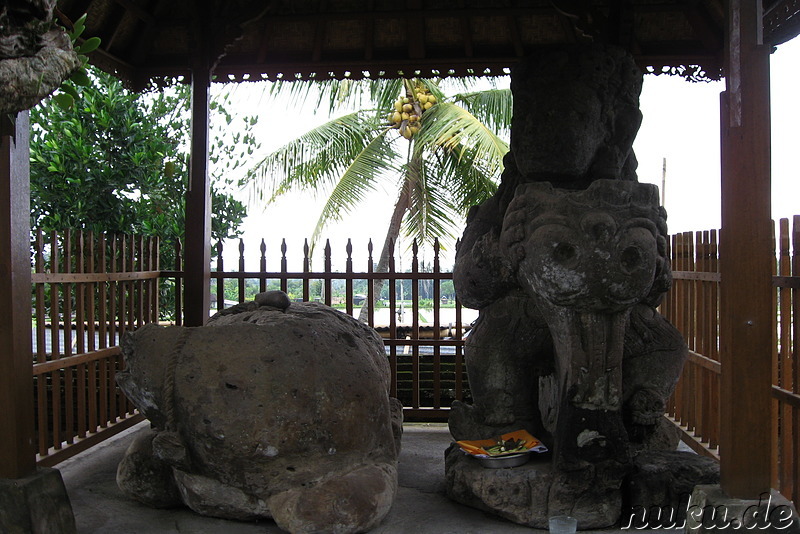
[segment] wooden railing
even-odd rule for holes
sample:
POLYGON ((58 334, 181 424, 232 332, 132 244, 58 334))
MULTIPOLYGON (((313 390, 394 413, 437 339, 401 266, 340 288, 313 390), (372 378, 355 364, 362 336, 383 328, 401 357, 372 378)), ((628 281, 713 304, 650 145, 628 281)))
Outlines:
MULTIPOLYGON (((118 346, 121 334, 158 319, 159 277, 175 279, 176 291, 181 289, 180 248, 175 271, 158 271, 158 243, 140 238, 68 234, 34 238, 34 365, 39 464, 52 465, 141 419, 116 386, 114 376, 123 366, 118 346)), ((344 247, 344 270, 333 271, 331 245, 325 247, 323 270, 312 271, 307 244, 300 250, 301 269, 288 270, 291 255, 285 241, 280 248, 278 268, 267 269, 267 250, 263 242, 255 259, 258 270, 245 270, 245 246, 240 240, 236 271, 226 271, 220 243, 211 282, 217 310, 232 302, 242 302, 267 289, 282 289, 298 300, 317 300, 357 316, 360 308, 354 301, 362 288, 366 303, 377 302, 375 280, 386 280, 386 297, 379 306, 367 306, 366 321, 382 334, 392 372, 391 393, 403 401, 407 420, 445 420, 451 400, 470 400, 463 355, 464 338, 475 311, 463 309, 450 293, 452 273, 441 270, 439 246, 434 247, 431 266, 423 266, 416 244, 412 246, 409 272, 398 272, 392 258, 388 273, 375 273, 371 243, 362 271, 355 270, 351 243, 344 247), (408 321, 397 318, 404 304, 401 291, 408 295, 408 321), (429 311, 420 303, 429 298, 429 311), (453 317, 443 319, 445 309, 453 317)), ((673 235, 671 249, 674 284, 662 303, 662 311, 684 335, 691 353, 674 394, 668 404, 668 414, 684 433, 684 440, 700 453, 715 457, 719 456, 719 404, 720 400, 718 232, 714 231, 673 235)), ((773 472, 774 486, 797 503, 800 493, 800 333, 797 320, 800 306, 800 216, 794 218, 792 229, 785 218, 779 222, 776 241, 775 300, 776 322, 774 354, 774 409, 770 415, 775 434, 773 472)), ((181 324, 181 307, 176 305, 175 322, 181 324)), ((747 429, 742 429, 742 439, 747 439, 747 429)))
POLYGON ((51 233, 47 237, 37 231, 33 245, 33 286, 34 349, 33 364, 38 463, 46 466, 53 465, 128 427, 142 419, 116 385, 114 375, 124 367, 118 342, 124 333, 144 324, 158 320, 158 241, 140 237, 95 235, 79 232, 51 233))
MULTIPOLYGON (((238 246, 237 271, 226 270, 221 242, 216 245, 217 255, 212 280, 213 309, 220 310, 227 305, 252 299, 255 293, 271 289, 280 289, 289 293, 292 299, 302 301, 319 301, 356 317, 360 317, 361 305, 354 304, 357 296, 366 302, 364 322, 376 328, 383 338, 391 370, 391 394, 403 402, 405 420, 446 420, 452 400, 470 400, 463 355, 464 336, 477 312, 463 309, 449 289, 443 292, 442 284, 452 280, 452 273, 442 271, 440 264, 440 248, 438 242, 433 246, 431 264, 424 266, 416 242, 412 243, 408 272, 398 272, 393 252, 388 273, 375 273, 372 243, 368 243, 363 271, 354 267, 353 248, 349 240, 343 251, 343 271, 334 271, 330 242, 325 244, 322 270, 312 271, 307 242, 293 257, 284 239, 275 269, 267 270, 267 248, 263 241, 257 254, 250 259, 260 267, 254 271, 245 270, 245 244, 241 239, 238 246), (376 299, 374 281, 383 280, 386 288, 384 299, 376 299), (298 260, 299 270, 289 271, 290 260, 298 260), (421 306, 422 299, 431 303, 429 308, 421 306), (378 300, 378 306, 370 305, 378 300)), ((165 277, 180 277, 180 270, 162 272, 165 277)), ((175 311, 176 324, 182 324, 181 309, 175 311)), ((180 262, 180 248, 175 258, 180 262)))
MULTIPOLYGON (((671 253, 674 283, 662 305, 662 312, 683 333, 691 352, 675 392, 668 406, 668 414, 684 433, 684 441, 700 453, 719 458, 719 405, 720 401, 719 310, 718 233, 714 231, 677 234, 672 238, 671 253)), ((773 411, 765 416, 771 419, 773 431, 773 486, 795 502, 800 502, 800 401, 800 257, 800 216, 795 216, 790 230, 789 219, 781 219, 777 227, 775 272, 773 278, 776 325, 773 352, 773 411)), ((742 427, 742 439, 747 439, 748 429, 742 427)), ((731 251, 735 254, 746 254, 748 251, 731 251)))

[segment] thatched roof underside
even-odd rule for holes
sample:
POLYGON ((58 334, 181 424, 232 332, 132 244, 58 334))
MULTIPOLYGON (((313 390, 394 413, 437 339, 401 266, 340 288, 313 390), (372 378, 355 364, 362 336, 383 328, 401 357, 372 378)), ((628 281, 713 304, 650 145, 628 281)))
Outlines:
MULTIPOLYGON (((383 77, 497 75, 506 74, 519 58, 537 49, 592 40, 618 44, 630 50, 644 70, 675 73, 691 78, 719 78, 722 68, 725 20, 725 0, 379 0, 283 0, 261 1, 231 0, 59 0, 58 6, 71 21, 88 12, 86 37, 100 36, 102 47, 92 55, 92 62, 140 88, 151 79, 189 75, 192 63, 211 57, 218 81, 383 77)), ((800 0, 765 0, 765 42, 778 45, 800 33, 800 0)))

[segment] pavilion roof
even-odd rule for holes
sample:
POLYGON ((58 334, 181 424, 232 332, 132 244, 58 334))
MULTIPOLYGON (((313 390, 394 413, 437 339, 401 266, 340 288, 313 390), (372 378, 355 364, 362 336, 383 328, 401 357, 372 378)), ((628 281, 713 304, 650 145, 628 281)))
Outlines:
MULTIPOLYGON (((521 57, 532 50, 592 39, 623 45, 633 53, 642 68, 702 78, 719 78, 722 67, 725 17, 724 0, 292 0, 59 0, 58 7, 70 21, 88 13, 85 36, 100 36, 103 45, 90 58, 94 64, 121 77, 134 87, 144 87, 152 78, 188 76, 193 61, 206 60, 215 65, 217 81, 383 77, 496 75, 505 73, 521 57)), ((800 33, 800 8, 795 0, 765 0, 765 41, 776 45, 800 33)))
MULTIPOLYGON (((96 66, 115 73, 135 87, 143 87, 151 78, 187 76, 198 54, 217 66, 214 71, 218 81, 383 77, 496 75, 505 73, 521 57, 531 50, 594 39, 621 45, 631 51, 643 69, 698 78, 718 78, 721 74, 725 17, 724 0, 270 0, 59 0, 58 7, 71 21, 88 12, 85 36, 100 36, 103 45, 90 58, 96 66)), ((795 0, 764 0, 764 42, 777 45, 800 33, 800 4, 795 0)))

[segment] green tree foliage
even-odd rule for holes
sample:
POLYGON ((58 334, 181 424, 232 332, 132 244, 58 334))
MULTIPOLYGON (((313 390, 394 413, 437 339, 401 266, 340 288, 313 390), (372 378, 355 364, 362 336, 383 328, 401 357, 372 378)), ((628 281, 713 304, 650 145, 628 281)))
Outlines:
MULTIPOLYGON (((174 266, 174 243, 184 235, 185 192, 188 184, 189 110, 190 87, 179 84, 161 91, 139 94, 126 90, 118 79, 98 70, 90 69, 91 84, 74 88, 74 103, 68 106, 51 98, 31 110, 31 225, 45 231, 77 229, 111 233, 133 233, 161 237, 161 266, 168 269, 174 266)), ((225 97, 212 102, 212 120, 223 123, 212 136, 210 151, 210 173, 212 201, 212 242, 241 235, 240 226, 246 216, 246 207, 231 195, 236 168, 257 146, 252 131, 256 118, 248 118, 230 127, 234 119, 226 109, 225 97)), ((169 297, 165 295, 164 310, 169 309, 169 297)))
MULTIPOLYGON (((141 95, 127 91, 115 77, 93 69, 94 83, 81 90, 73 107, 63 107, 50 100, 31 110, 31 206, 32 226, 46 230, 78 228, 100 232, 154 234, 169 242, 183 235, 184 196, 188 180, 189 86, 177 85, 169 91, 141 95)), ((240 164, 241 157, 235 151, 252 151, 256 144, 250 130, 254 122, 248 119, 243 133, 232 140, 216 139, 211 147, 212 189, 212 235, 215 240, 236 237, 246 213, 244 205, 224 191, 233 183, 226 173, 240 164)), ((222 114, 228 124, 233 120, 221 102, 213 102, 212 110, 222 114)))

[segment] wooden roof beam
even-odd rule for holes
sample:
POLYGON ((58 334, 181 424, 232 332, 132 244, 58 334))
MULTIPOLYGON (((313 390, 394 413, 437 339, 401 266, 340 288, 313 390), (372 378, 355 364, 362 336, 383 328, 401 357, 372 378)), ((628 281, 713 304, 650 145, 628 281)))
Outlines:
POLYGON ((422 4, 422 0, 407 0, 407 9, 406 26, 408 42, 408 52, 410 58, 424 58, 426 54, 425 49, 424 16, 417 16, 417 13, 425 13, 422 4))
MULTIPOLYGON (((144 29, 140 32, 131 56, 133 64, 138 64, 144 61, 151 49, 153 40, 158 24, 158 15, 163 12, 165 5, 165 0, 156 0, 153 4, 152 13, 143 13, 143 9, 137 6, 135 11, 144 24, 144 29)), ((127 4, 131 4, 130 0, 115 0, 127 4)))
POLYGON ((797 36, 800 32, 800 0, 778 0, 766 10, 764 14, 764 23, 765 41, 773 45, 779 45, 797 36))
POLYGON ((684 13, 689 23, 695 31, 696 38, 709 50, 717 50, 722 51, 724 40, 724 31, 713 20, 711 16, 699 0, 681 0, 685 7, 684 13))
POLYGON ((634 33, 634 14, 633 7, 630 0, 615 2, 611 4, 610 11, 605 24, 608 42, 614 44, 625 47, 627 49, 631 49, 635 38, 634 33))
MULTIPOLYGON (((322 57, 322 50, 324 45, 327 20, 321 16, 316 16, 315 25, 311 60, 315 63, 319 62, 322 57)), ((320 5, 320 11, 324 10, 327 4, 327 1, 323 0, 320 5)))
POLYGON ((108 31, 105 36, 101 35, 99 36, 101 40, 101 47, 107 50, 111 50, 122 29, 121 23, 127 13, 127 12, 120 4, 116 3, 112 7, 112 11, 109 17, 116 20, 116 24, 109 25, 108 31))
POLYGON ((154 16, 139 4, 130 0, 114 0, 115 3, 121 6, 141 20, 148 23, 155 24, 156 20, 154 16))
MULTIPOLYGON (((368 17, 365 22, 364 29, 364 40, 365 44, 364 49, 364 60, 368 61, 372 59, 374 55, 375 31, 376 26, 374 17, 368 17)), ((374 9, 374 0, 369 0, 367 8, 371 11, 374 9)))
POLYGON ((515 55, 518 57, 523 57, 525 54, 524 46, 522 41, 517 18, 509 16, 507 17, 508 23, 511 33, 511 37, 514 49, 515 55))

